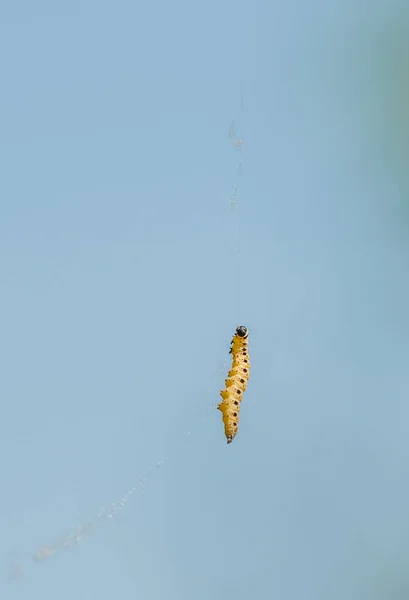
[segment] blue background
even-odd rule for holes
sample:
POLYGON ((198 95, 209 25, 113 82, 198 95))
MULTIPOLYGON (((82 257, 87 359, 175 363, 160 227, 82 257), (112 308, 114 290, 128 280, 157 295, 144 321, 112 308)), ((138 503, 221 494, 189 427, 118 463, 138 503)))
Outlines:
POLYGON ((409 332, 408 234, 406 216, 408 140, 407 47, 408 12, 403 2, 333 1, 192 3, 185 0, 157 3, 25 0, 5 3, 0 12, 0 180, 1 436, 0 550, 3 557, 2 599, 88 599, 205 600, 262 598, 288 600, 407 598, 409 497, 408 384, 409 332), (249 327, 252 375, 242 406, 240 432, 232 445, 226 446, 218 404, 231 338, 238 323, 249 327), (125 507, 81 543, 35 565, 30 556, 42 546, 53 547, 80 524, 96 518, 101 506, 108 506, 152 471, 142 493, 135 492, 125 507), (241 177, 237 173, 238 155, 227 135, 232 120, 243 143, 241 177), (239 182, 237 213, 228 208, 232 189, 239 182), (239 265, 236 256, 236 222, 239 226, 239 265))

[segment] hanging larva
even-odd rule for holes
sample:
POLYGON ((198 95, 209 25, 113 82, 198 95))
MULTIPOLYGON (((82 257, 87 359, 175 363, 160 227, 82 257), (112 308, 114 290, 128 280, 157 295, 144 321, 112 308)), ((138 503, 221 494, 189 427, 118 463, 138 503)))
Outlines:
POLYGON ((238 428, 241 402, 243 394, 247 388, 250 372, 250 360, 248 350, 248 329, 244 326, 238 326, 232 339, 230 351, 233 359, 232 367, 228 374, 228 378, 225 380, 226 388, 221 390, 220 394, 223 400, 217 407, 222 413, 222 418, 224 425, 226 439, 229 445, 237 434, 238 428))

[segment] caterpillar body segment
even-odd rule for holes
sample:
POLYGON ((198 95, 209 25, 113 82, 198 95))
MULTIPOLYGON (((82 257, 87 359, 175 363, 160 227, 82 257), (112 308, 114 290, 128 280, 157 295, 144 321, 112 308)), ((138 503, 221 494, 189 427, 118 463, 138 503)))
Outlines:
POLYGON ((238 326, 232 340, 230 350, 233 360, 232 367, 225 382, 226 386, 220 393, 223 401, 218 405, 218 409, 222 412, 222 418, 224 425, 226 439, 228 444, 232 442, 237 433, 238 429, 239 417, 242 397, 247 387, 250 371, 250 360, 248 352, 248 332, 247 328, 243 326, 238 326))

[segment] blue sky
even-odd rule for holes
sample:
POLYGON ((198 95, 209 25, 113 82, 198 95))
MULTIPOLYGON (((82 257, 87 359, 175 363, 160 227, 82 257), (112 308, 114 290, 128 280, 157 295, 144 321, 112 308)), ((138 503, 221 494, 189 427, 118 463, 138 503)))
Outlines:
POLYGON ((407 385, 409 325, 408 243, 387 207, 403 193, 383 160, 389 153, 374 89, 383 88, 371 65, 372 31, 403 15, 398 3, 350 2, 273 3, 213 2, 198 5, 184 1, 145 4, 85 0, 59 3, 49 1, 8 3, 1 9, 0 179, 1 435, 0 549, 4 560, 1 598, 194 600, 263 597, 284 600, 377 598, 407 571, 409 468, 407 385), (251 379, 243 402, 239 436, 227 447, 217 406, 231 337, 238 323, 250 328, 251 379), (122 511, 79 545, 37 565, 30 558, 42 545, 50 546, 119 498, 152 470, 143 495, 135 493, 122 511), (237 157, 227 137, 232 120, 244 143, 237 216, 229 211, 229 198, 237 181, 237 157), (240 221, 240 292, 236 292, 235 215, 240 221), (17 582, 6 582, 11 562, 21 564, 24 576, 17 582))

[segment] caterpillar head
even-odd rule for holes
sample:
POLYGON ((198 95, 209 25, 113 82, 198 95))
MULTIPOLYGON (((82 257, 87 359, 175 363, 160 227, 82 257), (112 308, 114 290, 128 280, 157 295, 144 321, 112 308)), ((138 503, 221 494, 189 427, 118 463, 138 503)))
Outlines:
POLYGON ((246 327, 244 326, 238 326, 236 330, 236 333, 239 337, 243 338, 247 338, 248 336, 248 331, 246 327))

